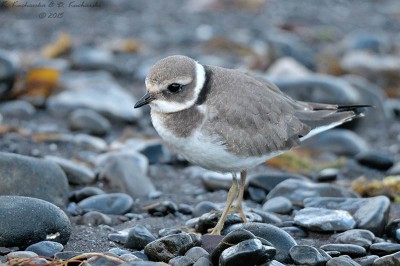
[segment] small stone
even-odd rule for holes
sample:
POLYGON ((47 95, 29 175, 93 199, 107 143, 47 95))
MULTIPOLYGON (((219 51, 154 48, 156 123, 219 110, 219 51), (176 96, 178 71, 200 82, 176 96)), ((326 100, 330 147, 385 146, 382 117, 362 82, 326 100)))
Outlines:
MULTIPOLYGON (((28 118, 35 114, 36 110, 34 106, 30 103, 26 101, 20 100, 16 100, 12 101, 9 101, 1 104, 0 107, 0 114, 1 114, 6 118, 10 117, 19 118, 28 118)), ((0 85, 1 87, 1 82, 0 85)))
POLYGON ((232 183, 232 175, 230 174, 224 174, 211 171, 207 171, 201 175, 201 179, 203 184, 208 191, 225 190, 229 190, 230 187, 232 183))
POLYGON ((0 196, 0 211, 1 215, 0 224, 0 246, 9 247, 25 247, 43 240, 48 240, 60 242, 62 244, 66 244, 71 233, 71 224, 69 218, 61 209, 47 201, 33 198, 17 196, 0 196))
POLYGON ((185 256, 178 256, 176 257, 171 259, 168 263, 169 265, 174 266, 191 266, 195 263, 194 262, 192 259, 185 256))
POLYGON ((343 231, 351 229, 356 225, 356 223, 352 216, 346 211, 336 210, 331 210, 320 208, 311 208, 307 207, 297 212, 294 218, 295 223, 300 226, 304 227, 312 231, 322 232, 343 231))
POLYGON ((92 110, 86 109, 79 109, 72 112, 69 117, 69 126, 71 130, 81 131, 85 133, 96 135, 104 135, 108 133, 111 129, 111 125, 109 121, 103 116, 96 112, 92 110))
POLYGON ((373 168, 384 171, 389 169, 390 168, 394 165, 394 162, 392 156, 385 153, 370 150, 358 154, 355 158, 360 164, 373 168))
POLYGON ((7 259, 9 260, 13 259, 26 258, 30 258, 39 257, 37 256, 39 255, 32 251, 15 251, 7 254, 7 259))
POLYGON ((367 252, 366 249, 360 246, 351 244, 327 244, 325 245, 321 245, 323 246, 319 247, 325 251, 338 251, 343 255, 348 255, 352 257, 358 257, 365 256, 367 252))
POLYGON ((254 234, 256 236, 264 239, 270 242, 276 249, 276 254, 274 258, 276 260, 283 263, 287 263, 291 261, 289 254, 290 248, 297 244, 295 240, 287 233, 283 230, 275 226, 269 224, 257 223, 248 222, 244 224, 239 224, 240 228, 247 230, 254 234))
POLYGON ((110 253, 120 256, 124 254, 130 254, 132 253, 128 250, 123 249, 119 248, 111 248, 112 249, 108 250, 108 253, 110 253))
POLYGON ((143 261, 141 259, 136 256, 132 254, 122 254, 120 257, 120 258, 125 260, 129 262, 139 261, 143 261))
POLYGON ((316 175, 315 180, 318 182, 330 182, 336 180, 339 174, 339 170, 335 168, 326 168, 321 171, 316 175))
MULTIPOLYGON (((250 175, 248 179, 249 179, 249 187, 260 188, 267 192, 271 191, 273 189, 280 183, 288 179, 294 179, 302 181, 311 181, 306 177, 298 174, 288 173, 274 173, 270 174, 260 174, 250 175)), ((263 200, 265 199, 264 197, 263 200)))
POLYGON ((76 223, 80 225, 96 226, 104 224, 105 225, 111 225, 112 223, 112 218, 100 212, 96 211, 90 211, 86 213, 83 216, 78 219, 76 223))
POLYGON ((204 249, 201 247, 192 247, 192 248, 188 250, 185 254, 185 256, 191 259, 195 262, 202 257, 209 258, 210 254, 204 249))
MULTIPOLYGON (((221 255, 224 250, 241 242, 247 240, 252 239, 256 239, 255 235, 249 231, 244 229, 239 229, 233 231, 229 233, 221 239, 219 239, 218 243, 219 243, 213 250, 211 254, 211 259, 214 264, 217 265, 221 255)), ((213 240, 212 236, 209 237, 213 240)))
POLYGON ((70 200, 72 200, 76 202, 78 202, 82 200, 92 196, 105 194, 105 193, 102 189, 95 187, 83 187, 83 188, 72 192, 72 195, 70 196, 70 200))
POLYGON ((389 255, 390 254, 395 253, 400 251, 400 244, 396 243, 380 242, 382 243, 375 243, 370 246, 370 252, 379 256, 389 255))
POLYGON ((9 153, 0 152, 0 195, 12 195, 38 198, 52 203, 58 206, 65 206, 67 199, 67 194, 69 189, 67 177, 62 170, 57 164, 41 159, 9 153))
POLYGON ((350 190, 345 188, 330 184, 324 184, 326 183, 318 184, 304 181, 300 180, 289 179, 284 181, 277 185, 274 189, 270 191, 267 197, 268 200, 278 196, 282 196, 290 200, 295 205, 303 206, 303 201, 305 198, 322 196, 327 197, 344 197, 348 198, 357 197, 357 194, 350 190))
POLYGON ((266 223, 274 225, 279 227, 280 226, 282 225, 282 220, 275 214, 268 212, 263 211, 258 209, 252 209, 251 212, 256 214, 260 216, 262 220, 262 223, 266 223))
POLYGON ((200 237, 194 234, 180 233, 182 234, 177 234, 164 237, 156 240, 146 245, 144 249, 145 254, 149 257, 150 260, 157 261, 169 262, 173 258, 177 256, 183 256, 188 250, 194 246, 200 245, 200 237))
MULTIPOLYGON (((211 213, 206 213, 201 216, 198 221, 196 228, 197 231, 201 233, 206 233, 210 229, 215 227, 222 214, 221 213, 209 212, 211 213)), ((237 213, 229 213, 226 218, 226 220, 224 224, 224 228, 223 233, 227 233, 228 229, 230 225, 239 224, 243 222, 241 216, 237 213)), ((245 213, 247 221, 248 222, 261 222, 262 220, 261 216, 255 213, 245 213)))
POLYGON ((338 155, 350 156, 354 156, 358 154, 363 151, 367 150, 369 146, 361 137, 352 131, 347 129, 331 129, 306 140, 302 144, 302 146, 322 151, 327 151, 332 152, 338 155))
POLYGON ((85 166, 69 160, 67 159, 62 158, 54 156, 44 156, 45 160, 48 160, 58 164, 65 173, 67 176, 69 183, 75 185, 84 185, 89 184, 94 182, 95 178, 95 173, 89 168, 85 166))
POLYGON ((248 192, 250 199, 258 203, 262 203, 266 197, 267 194, 266 191, 260 188, 258 188, 250 186, 249 188, 248 186, 248 192))
POLYGON ((52 258, 57 252, 61 252, 64 248, 63 245, 57 242, 49 241, 43 241, 36 243, 29 246, 24 250, 29 251, 30 251, 34 252, 40 256, 42 256, 52 258))
POLYGON ((372 266, 375 260, 376 260, 380 257, 376 255, 370 255, 368 256, 356 258, 353 260, 358 263, 362 266, 372 266))
POLYGON ((308 69, 295 60, 291 57, 284 57, 276 60, 268 69, 266 74, 268 78, 272 78, 276 79, 283 78, 299 78, 310 75, 312 73, 308 69))
POLYGON ((149 261, 149 257, 148 259, 147 255, 144 254, 144 251, 134 251, 130 254, 132 254, 144 261, 149 261))
POLYGON ((198 259, 193 265, 194 266, 212 266, 212 262, 208 259, 206 257, 202 257, 198 259))
POLYGON ((148 141, 142 141, 142 147, 136 150, 139 152, 145 156, 146 156, 149 162, 149 164, 166 163, 171 161, 172 159, 172 155, 169 151, 165 146, 161 140, 152 140, 148 141))
POLYGON ((362 198, 345 198, 323 197, 318 197, 306 198, 304 201, 304 207, 319 207, 323 208, 348 211, 354 218, 357 223, 357 228, 369 230, 378 236, 382 236, 388 217, 390 204, 390 200, 385 196, 376 196, 378 197, 362 198))
POLYGON ((66 89, 58 94, 50 96, 47 101, 47 107, 51 112, 65 114, 66 111, 74 110, 78 108, 85 108, 93 110, 112 118, 127 121, 134 121, 140 117, 142 113, 139 109, 132 109, 137 100, 130 94, 125 91, 116 81, 111 74, 104 71, 92 71, 88 72, 78 71, 70 71, 63 74, 59 84, 66 89))
POLYGON ((389 222, 386 227, 385 231, 387 236, 391 238, 397 240, 395 241, 400 242, 400 217, 389 222))
POLYGON ((335 243, 344 244, 353 244, 361 246, 367 249, 369 248, 375 238, 375 236, 371 231, 362 229, 353 229, 339 234, 334 237, 335 241, 335 243))
POLYGON ((112 214, 121 215, 129 211, 133 204, 133 199, 128 195, 121 193, 111 193, 109 194, 104 194, 100 195, 92 196, 83 200, 78 203, 78 206, 83 210, 88 212, 93 210, 101 212, 105 214, 112 214))
POLYGON ((373 266, 396 266, 400 265, 400 252, 396 252, 396 253, 388 255, 381 257, 374 261, 373 266))
POLYGON ((80 252, 70 251, 64 251, 62 252, 58 252, 54 254, 54 259, 58 260, 62 260, 64 261, 68 260, 72 258, 80 255, 84 253, 80 252))
POLYGON ((298 227, 292 226, 288 226, 290 227, 281 227, 281 229, 285 231, 291 235, 293 237, 298 238, 296 237, 304 238, 308 236, 308 233, 304 230, 298 227))
POLYGON ((209 201, 203 201, 201 202, 200 202, 194 207, 192 216, 195 217, 199 217, 205 213, 207 213, 213 211, 218 211, 219 208, 213 203, 209 201))
POLYGON ((11 50, 0 50, 0 99, 3 99, 10 95, 9 94, 13 86, 15 80, 18 67, 16 58, 14 56, 10 55, 11 50))
POLYGON ((284 197, 277 196, 279 197, 272 198, 263 204, 262 209, 264 211, 277 213, 282 214, 289 214, 292 210, 292 205, 291 201, 284 197))
POLYGON ((168 236, 169 235, 183 233, 183 232, 180 228, 176 228, 174 227, 172 228, 163 228, 159 230, 158 235, 160 237, 168 236))
POLYGON ((303 264, 313 266, 321 265, 325 265, 331 258, 326 252, 320 249, 315 248, 311 246, 302 245, 298 245, 292 247, 289 252, 290 256, 296 264, 303 265, 303 264))
POLYGON ((134 249, 138 250, 142 250, 145 246, 156 239, 145 226, 142 225, 138 225, 129 230, 129 232, 128 237, 124 245, 124 248, 134 249))
POLYGON ((193 213, 193 207, 190 206, 190 205, 182 203, 181 203, 179 204, 178 205, 178 211, 183 214, 186 215, 192 215, 193 213))
POLYGON ((260 240, 256 239, 248 239, 250 240, 245 240, 235 245, 224 250, 221 255, 219 259, 219 265, 223 266, 246 265, 255 265, 259 264, 264 263, 270 260, 275 256, 276 252, 275 248, 267 246, 263 246, 260 240))
POLYGON ((340 257, 335 257, 328 261, 326 265, 327 266, 360 266, 360 264, 359 264, 353 260, 348 256, 338 256, 340 257))
POLYGON ((113 189, 127 194, 133 197, 147 196, 150 193, 156 191, 155 187, 147 175, 148 167, 148 161, 146 157, 140 153, 134 152, 126 153, 114 153, 104 154, 99 156, 96 163, 99 167, 99 178, 108 182, 108 185, 113 189))
POLYGON ((162 217, 167 215, 170 214, 175 214, 178 210, 178 206, 173 202, 168 200, 166 201, 160 202, 157 204, 156 204, 150 208, 147 209, 148 213, 154 216, 162 217))

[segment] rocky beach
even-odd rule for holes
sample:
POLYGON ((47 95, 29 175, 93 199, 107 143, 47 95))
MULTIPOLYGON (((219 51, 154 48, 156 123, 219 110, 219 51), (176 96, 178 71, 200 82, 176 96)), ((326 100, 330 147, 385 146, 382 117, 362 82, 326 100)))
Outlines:
POLYGON ((195 266, 218 265, 228 266, 335 265, 373 266, 400 265, 400 2, 395 0, 320 1, 316 0, 243 0, 95 1, 4 1, 0 2, 0 188, 0 265, 107 265, 142 266, 149 265, 195 266), (160 59, 175 53, 190 56, 202 64, 239 69, 259 78, 272 81, 284 92, 297 100, 345 105, 366 104, 365 116, 308 139, 298 148, 287 152, 249 171, 244 200, 244 209, 248 222, 243 224, 239 214, 230 213, 221 236, 208 235, 220 217, 231 182, 230 174, 216 173, 190 164, 163 143, 151 124, 149 108, 134 109, 135 102, 145 93, 144 79, 152 65, 160 59))

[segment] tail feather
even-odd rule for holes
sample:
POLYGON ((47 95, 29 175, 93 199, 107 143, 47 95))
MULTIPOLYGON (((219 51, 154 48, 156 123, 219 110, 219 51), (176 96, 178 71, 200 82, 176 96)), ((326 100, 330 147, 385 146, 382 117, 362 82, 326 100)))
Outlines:
POLYGON ((306 135, 301 137, 300 140, 302 141, 310 137, 327 130, 340 125, 346 122, 350 121, 354 118, 362 116, 365 108, 372 107, 371 105, 342 105, 316 104, 310 103, 309 106, 311 110, 301 110, 296 113, 296 117, 305 124, 309 126, 310 130, 306 135))

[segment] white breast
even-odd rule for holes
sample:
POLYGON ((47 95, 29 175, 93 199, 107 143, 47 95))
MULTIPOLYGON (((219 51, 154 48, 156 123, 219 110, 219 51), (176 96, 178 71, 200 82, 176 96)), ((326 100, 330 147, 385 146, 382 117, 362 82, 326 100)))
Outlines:
POLYGON ((177 152, 190 162, 210 170, 222 172, 239 172, 243 170, 248 169, 264 162, 273 157, 278 155, 283 152, 278 152, 273 154, 260 157, 240 157, 228 152, 222 144, 216 140, 215 136, 208 135, 199 128, 193 131, 193 133, 190 137, 182 138, 177 137, 169 130, 165 128, 160 118, 157 114, 152 112, 152 122, 154 127, 165 142, 173 147, 177 152))

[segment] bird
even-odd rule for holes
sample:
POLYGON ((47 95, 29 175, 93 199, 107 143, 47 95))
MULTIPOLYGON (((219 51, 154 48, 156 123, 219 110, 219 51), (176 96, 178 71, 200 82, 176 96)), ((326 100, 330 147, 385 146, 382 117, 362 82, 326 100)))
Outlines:
POLYGON ((242 206, 243 197, 248 169, 263 163, 272 158, 300 145, 302 141, 314 135, 340 125, 357 117, 363 116, 363 110, 370 105, 339 105, 307 102, 295 100, 281 91, 278 87, 268 81, 239 70, 201 64, 189 57, 181 55, 173 55, 160 60, 153 65, 145 78, 146 94, 134 105, 134 109, 149 104, 152 124, 165 143, 191 163, 213 171, 232 174, 232 184, 229 190, 225 207, 216 225, 211 232, 212 236, 221 234, 227 216, 232 209, 239 213, 243 222, 247 221, 242 206), (240 180, 237 179, 240 172, 240 180))

